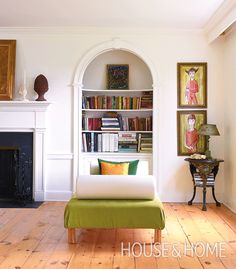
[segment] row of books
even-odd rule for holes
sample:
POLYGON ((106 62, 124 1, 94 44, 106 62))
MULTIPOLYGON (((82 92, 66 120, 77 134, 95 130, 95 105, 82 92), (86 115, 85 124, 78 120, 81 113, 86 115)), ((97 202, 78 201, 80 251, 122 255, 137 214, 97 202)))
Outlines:
POLYGON ((96 133, 90 132, 92 133, 82 133, 82 142, 83 152, 125 152, 129 153, 144 152, 152 152, 152 142, 151 143, 152 137, 150 133, 147 137, 146 134, 124 133, 96 133))
POLYGON ((124 96, 83 96, 82 99, 82 109, 137 109, 148 108, 152 108, 152 97, 149 95, 145 95, 140 97, 134 96, 136 97, 124 96))
POLYGON ((121 116, 122 115, 118 114, 117 117, 112 117, 108 118, 104 117, 100 118, 92 118, 84 116, 82 118, 82 128, 83 130, 96 131, 101 131, 99 130, 106 131, 137 131, 152 131, 152 116, 146 117, 137 117, 133 118, 121 116))
POLYGON ((149 153, 153 152, 152 151, 152 146, 153 148, 152 141, 152 134, 138 134, 138 152, 149 153))

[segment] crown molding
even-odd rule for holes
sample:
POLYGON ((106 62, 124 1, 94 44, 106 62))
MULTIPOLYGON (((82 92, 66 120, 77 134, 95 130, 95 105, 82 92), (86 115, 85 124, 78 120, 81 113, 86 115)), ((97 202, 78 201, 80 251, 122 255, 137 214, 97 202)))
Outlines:
POLYGON ((209 43, 213 42, 216 38, 217 38, 231 25, 236 21, 236 0, 225 0, 222 4, 217 10, 211 18, 206 25, 204 29, 209 43))
POLYGON ((113 28, 109 27, 0 27, 0 35, 3 36, 19 35, 46 36, 74 35, 76 36, 83 35, 98 35, 103 34, 115 36, 114 35, 120 36, 121 35, 151 35, 156 34, 161 35, 174 34, 172 35, 179 34, 177 35, 184 34, 192 34, 197 35, 195 34, 203 35, 205 30, 201 29, 177 28, 159 28, 155 27, 151 28, 132 28, 126 27, 128 28, 116 27, 113 28))

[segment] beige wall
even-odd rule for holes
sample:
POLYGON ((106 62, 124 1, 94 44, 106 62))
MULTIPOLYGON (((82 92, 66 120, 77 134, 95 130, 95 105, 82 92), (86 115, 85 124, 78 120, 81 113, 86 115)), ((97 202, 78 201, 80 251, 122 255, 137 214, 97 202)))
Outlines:
POLYGON ((236 86, 235 82, 236 70, 236 27, 234 26, 227 35, 225 39, 224 46, 224 86, 222 89, 223 94, 225 98, 225 136, 225 201, 228 206, 236 212, 236 118, 236 86))

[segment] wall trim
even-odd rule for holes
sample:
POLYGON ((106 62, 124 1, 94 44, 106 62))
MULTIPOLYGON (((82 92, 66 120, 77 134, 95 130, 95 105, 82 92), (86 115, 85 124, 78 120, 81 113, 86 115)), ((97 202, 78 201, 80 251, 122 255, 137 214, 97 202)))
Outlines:
MULTIPOLYGON (((100 43, 99 43, 87 51, 84 56, 80 59, 79 63, 75 71, 72 89, 73 89, 73 152, 74 156, 73 165, 73 177, 74 179, 72 189, 74 191, 76 187, 76 183, 75 179, 79 176, 78 166, 79 162, 80 155, 79 157, 80 148, 82 143, 82 139, 79 133, 81 126, 79 126, 79 120, 82 116, 80 107, 82 106, 81 102, 82 98, 83 80, 84 74, 86 70, 89 65, 95 58, 104 53, 109 51, 116 50, 120 50, 131 53, 140 59, 146 64, 150 71, 152 77, 153 89, 153 107, 159 107, 159 98, 160 82, 158 77, 157 70, 155 66, 149 57, 141 50, 135 45, 126 41, 119 39, 121 38, 114 37, 113 39, 100 43)), ((158 175, 159 171, 158 166, 158 159, 159 152, 158 148, 159 142, 159 134, 158 130, 159 122, 159 113, 157 113, 153 122, 153 130, 158 132, 153 137, 153 153, 152 157, 153 163, 153 175, 159 178, 158 175)), ((158 179, 157 181, 157 188, 158 186, 158 179)))
POLYGON ((44 201, 69 201, 72 197, 72 191, 45 191, 45 194, 44 201))
POLYGON ((89 35, 106 34, 111 35, 109 34, 116 35, 136 35, 168 34, 192 34, 197 35, 195 34, 203 35, 205 30, 201 29, 178 28, 162 27, 149 28, 145 27, 144 28, 140 27, 126 27, 128 28, 121 27, 117 27, 113 28, 109 27, 62 27, 56 26, 58 27, 0 27, 0 35, 15 35, 19 34, 21 35, 44 36, 49 36, 49 37, 65 35, 89 35))
POLYGON ((210 43, 212 42, 217 38, 231 25, 236 21, 236 4, 234 0, 225 0, 215 13, 211 18, 205 27, 205 32, 207 36, 208 42, 210 43))
POLYGON ((223 202, 224 205, 234 213, 236 213, 236 203, 233 203, 223 202))
POLYGON ((73 153, 48 153, 47 156, 47 160, 73 160, 74 156, 73 153))

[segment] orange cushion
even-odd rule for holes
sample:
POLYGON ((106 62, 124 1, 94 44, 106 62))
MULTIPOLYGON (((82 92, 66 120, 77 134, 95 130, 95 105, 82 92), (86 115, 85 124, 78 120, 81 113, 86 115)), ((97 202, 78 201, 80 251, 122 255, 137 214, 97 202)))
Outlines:
POLYGON ((129 163, 123 163, 115 164, 111 163, 101 162, 101 174, 104 175, 128 175, 129 165, 129 163))

